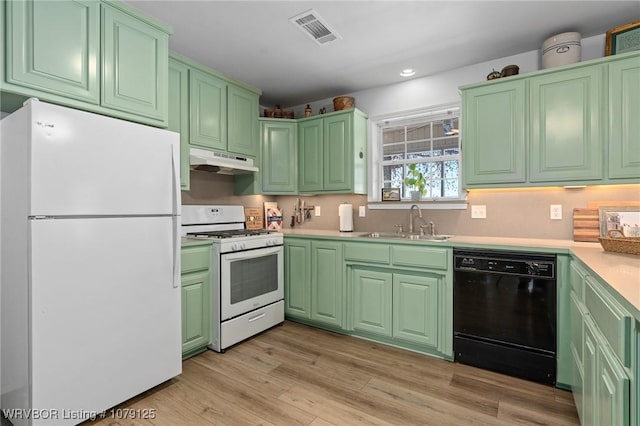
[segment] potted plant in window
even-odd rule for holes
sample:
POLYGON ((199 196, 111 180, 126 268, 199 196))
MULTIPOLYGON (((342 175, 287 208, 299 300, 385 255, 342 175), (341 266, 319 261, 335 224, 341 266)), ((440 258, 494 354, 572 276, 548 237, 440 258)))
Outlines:
POLYGON ((419 201, 422 195, 426 195, 426 180, 422 172, 418 169, 416 163, 408 165, 408 173, 407 174, 404 180, 405 185, 410 189, 411 193, 411 199, 415 201, 419 201))

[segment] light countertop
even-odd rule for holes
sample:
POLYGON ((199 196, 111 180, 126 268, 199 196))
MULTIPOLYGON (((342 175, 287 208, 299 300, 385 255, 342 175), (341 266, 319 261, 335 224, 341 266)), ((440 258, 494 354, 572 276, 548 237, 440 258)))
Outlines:
MULTIPOLYGON (((446 241, 438 242, 420 240, 416 241, 391 239, 368 239, 364 241, 377 241, 440 245, 447 247, 467 247, 495 245, 497 249, 513 248, 518 250, 529 249, 539 249, 561 253, 571 254, 578 258, 625 301, 625 306, 636 319, 640 321, 640 256, 619 253, 605 252, 599 243, 576 242, 571 240, 497 237, 465 236, 455 236, 446 241)), ((366 236, 370 232, 346 232, 306 229, 283 229, 285 235, 351 239, 366 236)))

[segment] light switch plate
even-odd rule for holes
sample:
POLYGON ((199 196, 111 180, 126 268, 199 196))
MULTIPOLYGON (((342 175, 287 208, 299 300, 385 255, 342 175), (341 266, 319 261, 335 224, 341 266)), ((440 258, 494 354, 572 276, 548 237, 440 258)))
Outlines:
POLYGON ((365 206, 359 206, 359 217, 365 217, 366 215, 366 213, 365 206))
POLYGON ((550 219, 553 220, 561 220, 562 218, 562 205, 554 204, 556 205, 550 205, 550 219))
POLYGON ((321 215, 321 207, 319 206, 315 206, 314 213, 316 217, 320 217, 321 215))
POLYGON ((471 208, 471 217, 477 219, 485 219, 486 217, 486 205, 472 205, 471 208))

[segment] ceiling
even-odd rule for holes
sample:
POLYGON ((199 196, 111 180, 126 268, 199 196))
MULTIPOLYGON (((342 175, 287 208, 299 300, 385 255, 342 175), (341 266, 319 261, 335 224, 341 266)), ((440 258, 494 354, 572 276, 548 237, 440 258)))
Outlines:
POLYGON ((261 104, 288 107, 402 81, 400 71, 406 68, 415 68, 417 78, 464 66, 538 49, 546 38, 562 32, 576 31, 587 37, 604 33, 609 29, 640 19, 640 2, 634 1, 309 1, 253 1, 125 0, 130 5, 173 28, 169 49, 230 77, 262 90, 261 104), (341 38, 320 46, 288 19, 312 8, 341 38))

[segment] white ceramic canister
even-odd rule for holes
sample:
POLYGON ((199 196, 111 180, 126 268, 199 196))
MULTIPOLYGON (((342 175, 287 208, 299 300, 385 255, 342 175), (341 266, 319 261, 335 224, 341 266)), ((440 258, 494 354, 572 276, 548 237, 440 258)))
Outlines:
POLYGON ((581 61, 581 35, 577 32, 567 32, 559 34, 553 36, 544 41, 542 48, 542 55, 541 64, 543 69, 551 68, 574 63, 581 61))

